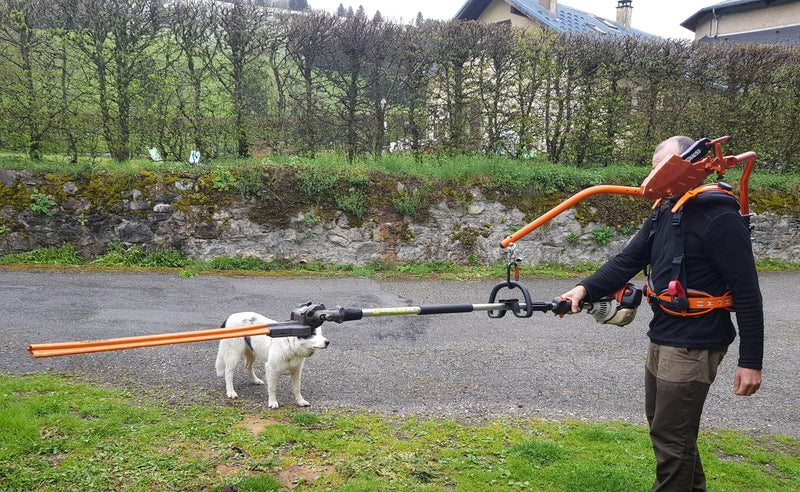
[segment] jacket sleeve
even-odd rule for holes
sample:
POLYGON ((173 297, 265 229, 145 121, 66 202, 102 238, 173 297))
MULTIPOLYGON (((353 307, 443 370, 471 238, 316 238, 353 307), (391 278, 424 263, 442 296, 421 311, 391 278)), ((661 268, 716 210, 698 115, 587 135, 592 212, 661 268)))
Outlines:
POLYGON ((652 224, 652 216, 646 220, 644 224, 625 249, 601 267, 596 272, 579 283, 585 287, 587 291, 586 301, 593 302, 621 288, 645 266, 647 255, 648 240, 652 224))
POLYGON ((752 251, 750 233, 738 214, 728 213, 719 216, 709 224, 706 237, 715 239, 707 244, 709 248, 714 247, 720 248, 715 251, 710 250, 705 252, 727 283, 732 295, 740 341, 738 366, 746 368, 762 369, 764 330, 763 303, 752 251))

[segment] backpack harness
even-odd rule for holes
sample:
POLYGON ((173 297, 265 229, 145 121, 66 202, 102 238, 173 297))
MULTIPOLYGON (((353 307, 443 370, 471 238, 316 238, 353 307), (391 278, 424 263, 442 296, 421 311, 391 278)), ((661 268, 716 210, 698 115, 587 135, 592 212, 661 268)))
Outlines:
MULTIPOLYGON (((671 274, 668 288, 659 293, 654 291, 650 274, 650 253, 655 234, 657 221, 661 212, 659 199, 652 208, 656 209, 651 216, 652 225, 648 238, 647 255, 643 270, 647 278, 646 295, 648 302, 653 306, 658 306, 669 314, 682 317, 703 315, 717 309, 734 310, 732 297, 729 291, 720 296, 715 296, 699 290, 684 288, 686 276, 684 261, 684 242, 681 225, 681 221, 684 203, 702 193, 711 192, 723 193, 729 195, 735 199, 735 195, 731 191, 731 186, 725 183, 720 182, 698 186, 688 191, 680 197, 672 208, 672 225, 675 233, 674 240, 676 245, 675 254, 671 263, 671 274)), ((749 215, 741 215, 749 229, 749 215)))

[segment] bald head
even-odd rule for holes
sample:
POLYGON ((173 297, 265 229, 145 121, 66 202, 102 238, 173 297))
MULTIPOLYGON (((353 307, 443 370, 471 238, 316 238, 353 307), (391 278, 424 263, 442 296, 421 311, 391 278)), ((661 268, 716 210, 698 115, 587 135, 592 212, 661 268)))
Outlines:
POLYGON ((680 155, 688 149, 695 142, 692 138, 685 136, 673 136, 661 142, 655 149, 652 161, 652 165, 654 168, 663 161, 663 160, 672 155, 680 155))

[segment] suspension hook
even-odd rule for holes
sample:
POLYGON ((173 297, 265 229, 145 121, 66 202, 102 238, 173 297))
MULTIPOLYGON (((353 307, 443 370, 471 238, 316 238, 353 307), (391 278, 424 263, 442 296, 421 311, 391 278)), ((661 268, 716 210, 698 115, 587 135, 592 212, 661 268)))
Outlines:
MULTIPOLYGON (((525 286, 519 280, 519 258, 513 258, 516 251, 516 243, 510 243, 507 252, 508 261, 507 264, 507 280, 496 285, 491 292, 489 302, 491 304, 498 302, 506 304, 516 317, 523 318, 531 317, 533 313, 533 303, 529 292, 525 286), (519 299, 505 299, 497 300, 497 295, 502 289, 506 289, 510 290, 519 289, 525 302, 524 309, 520 306, 519 299), (511 279, 512 268, 514 271, 514 280, 511 279)), ((495 311, 491 310, 487 312, 490 318, 502 318, 505 314, 506 310, 495 311)))

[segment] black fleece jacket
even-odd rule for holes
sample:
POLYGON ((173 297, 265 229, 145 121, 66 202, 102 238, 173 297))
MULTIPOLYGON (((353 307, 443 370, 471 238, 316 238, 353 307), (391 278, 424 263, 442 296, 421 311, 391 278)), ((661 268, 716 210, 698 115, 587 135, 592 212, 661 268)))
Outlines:
MULTIPOLYGON (((701 290, 717 297, 731 291, 740 338, 738 366, 746 368, 762 369, 764 329, 762 299, 753 257, 750 232, 740 216, 738 202, 730 195, 713 191, 702 193, 686 202, 680 220, 684 243, 685 289, 701 290)), ((622 287, 643 268, 648 256, 648 238, 653 229, 655 233, 650 253, 651 281, 656 292, 664 291, 672 278, 671 268, 676 246, 670 203, 660 209, 654 226, 653 216, 648 218, 641 229, 622 252, 580 283, 587 289, 586 301, 594 301, 622 287)), ((705 315, 680 317, 664 312, 659 306, 653 306, 654 313, 648 334, 652 342, 662 345, 692 349, 726 347, 734 340, 736 333, 728 310, 716 309, 705 315)))

